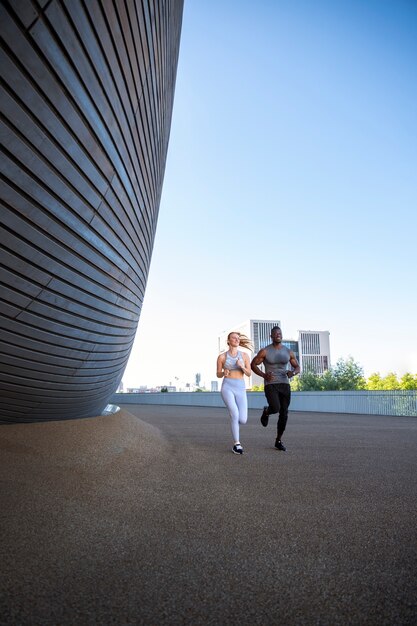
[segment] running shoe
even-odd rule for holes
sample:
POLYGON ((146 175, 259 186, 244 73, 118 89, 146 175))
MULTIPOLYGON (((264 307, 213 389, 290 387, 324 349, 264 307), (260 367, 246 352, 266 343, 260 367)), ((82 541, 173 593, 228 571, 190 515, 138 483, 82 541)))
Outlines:
POLYGON ((285 445, 281 441, 277 439, 275 442, 275 448, 282 451, 286 451, 286 449, 285 445))
POLYGON ((242 455, 243 453, 243 448, 241 444, 237 444, 233 446, 232 451, 234 454, 238 454, 242 455))
POLYGON ((263 412, 260 419, 262 425, 265 427, 268 425, 269 417, 268 410, 268 406, 265 406, 263 410, 263 412))

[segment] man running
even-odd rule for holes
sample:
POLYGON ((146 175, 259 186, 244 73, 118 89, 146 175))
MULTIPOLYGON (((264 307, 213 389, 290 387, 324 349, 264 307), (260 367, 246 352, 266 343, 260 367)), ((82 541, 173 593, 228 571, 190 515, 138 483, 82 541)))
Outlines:
POLYGON ((268 426, 269 415, 279 413, 277 428, 277 436, 274 447, 285 452, 286 448, 282 442, 281 438, 285 430, 288 417, 288 410, 291 398, 291 393, 289 379, 300 372, 300 366, 293 352, 282 344, 282 332, 279 326, 274 326, 271 330, 271 335, 272 343, 259 351, 250 364, 253 372, 264 379, 264 392, 269 406, 265 406, 261 418, 261 422, 264 427, 268 426), (265 373, 258 366, 264 363, 265 373), (293 369, 287 369, 289 362, 293 369))

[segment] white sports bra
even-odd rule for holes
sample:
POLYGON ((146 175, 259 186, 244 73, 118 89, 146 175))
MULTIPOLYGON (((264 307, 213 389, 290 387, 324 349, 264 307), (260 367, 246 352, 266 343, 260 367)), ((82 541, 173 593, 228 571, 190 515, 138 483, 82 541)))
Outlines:
POLYGON ((237 364, 237 362, 240 358, 243 362, 243 357, 241 352, 238 351, 237 355, 236 357, 232 357, 227 351, 226 355, 226 359, 224 365, 224 369, 233 370, 241 370, 241 369, 237 364))

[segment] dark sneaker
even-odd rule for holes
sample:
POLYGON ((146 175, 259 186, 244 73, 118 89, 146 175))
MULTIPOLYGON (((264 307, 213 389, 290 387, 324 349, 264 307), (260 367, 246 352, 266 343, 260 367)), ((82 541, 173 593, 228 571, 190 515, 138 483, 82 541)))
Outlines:
POLYGON ((241 444, 237 444, 233 446, 232 451, 234 454, 238 454, 242 455, 243 453, 243 448, 241 444))
POLYGON ((286 451, 286 447, 285 446, 281 441, 277 439, 275 442, 275 448, 282 451, 286 451))
POLYGON ((265 427, 268 425, 269 417, 268 410, 268 406, 265 406, 263 410, 263 412, 260 419, 262 425, 265 427))

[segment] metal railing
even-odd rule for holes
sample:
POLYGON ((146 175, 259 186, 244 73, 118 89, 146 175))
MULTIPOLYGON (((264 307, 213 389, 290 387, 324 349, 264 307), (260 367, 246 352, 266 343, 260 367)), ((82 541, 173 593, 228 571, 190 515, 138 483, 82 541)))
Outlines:
POLYGON ((402 416, 417 416, 417 391, 413 390, 406 391, 398 390, 394 391, 338 391, 294 392, 291 410, 325 412, 402 416))
MULTIPOLYGON (((401 391, 310 391, 292 393, 291 410, 295 411, 363 414, 370 415, 417 416, 417 390, 401 391)), ((189 406, 225 407, 219 392, 170 392, 168 393, 150 393, 114 394, 109 402, 113 404, 151 404, 189 406)), ((261 408, 266 404, 265 395, 261 392, 248 392, 248 405, 251 410, 261 408)))

